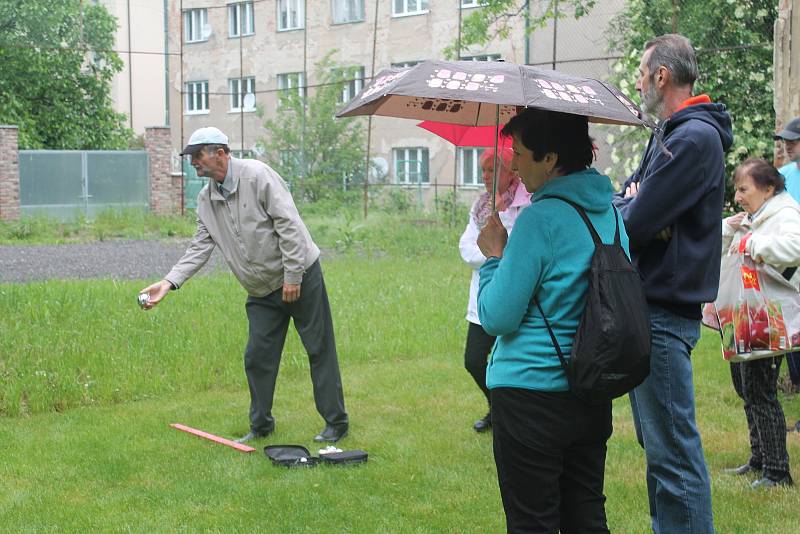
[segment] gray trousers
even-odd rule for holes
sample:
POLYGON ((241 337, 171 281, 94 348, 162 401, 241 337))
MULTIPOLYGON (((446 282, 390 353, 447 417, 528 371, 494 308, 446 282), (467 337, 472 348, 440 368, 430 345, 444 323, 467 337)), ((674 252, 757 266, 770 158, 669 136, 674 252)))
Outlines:
POLYGON ((308 354, 316 408, 327 424, 348 424, 348 417, 345 411, 342 386, 329 303, 320 265, 317 260, 304 274, 299 299, 291 304, 283 302, 281 288, 263 297, 248 296, 246 303, 246 309, 249 325, 249 337, 244 356, 245 369, 251 397, 250 414, 251 431, 258 433, 264 433, 274 428, 274 419, 271 413, 276 380, 290 317, 294 322, 295 327, 308 354))
POLYGON ((765 475, 778 480, 789 473, 789 459, 787 451, 784 413, 777 397, 777 381, 783 356, 774 358, 766 358, 745 362, 731 364, 731 375, 736 392, 744 401, 744 409, 748 424, 751 452, 749 463, 755 467, 763 467, 765 475))

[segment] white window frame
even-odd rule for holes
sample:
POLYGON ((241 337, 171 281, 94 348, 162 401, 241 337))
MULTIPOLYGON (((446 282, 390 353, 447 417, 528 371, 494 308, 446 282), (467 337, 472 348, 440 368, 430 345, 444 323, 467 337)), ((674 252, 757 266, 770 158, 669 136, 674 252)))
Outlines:
MULTIPOLYGON (((282 92, 287 91, 296 90, 298 95, 303 99, 305 96, 305 72, 289 72, 287 73, 280 73, 276 75, 276 81, 278 90, 282 92)), ((278 100, 280 106, 280 99, 279 101, 278 100)))
POLYGON ((290 31, 304 28, 304 0, 277 0, 277 31, 290 31), (292 21, 292 14, 294 14, 296 20, 292 21))
POLYGON ((485 0, 461 0, 460 6, 462 9, 480 7, 487 5, 485 0))
POLYGON ((185 114, 189 115, 198 114, 207 114, 210 112, 209 95, 209 83, 206 79, 199 81, 194 81, 186 82, 184 87, 185 93, 184 104, 185 114))
POLYGON ((473 148, 461 147, 458 152, 459 162, 458 160, 459 170, 459 182, 462 186, 469 187, 475 187, 483 184, 482 175, 482 169, 480 163, 480 158, 485 148, 473 148), (469 169, 465 164, 469 158, 469 169), (468 181, 465 179, 469 176, 473 181, 468 181))
POLYGON ((183 14, 184 18, 184 43, 190 43, 203 42, 209 39, 203 35, 203 29, 208 23, 208 16, 206 8, 187 9, 183 14))
POLYGON ((416 185, 421 184, 426 185, 430 183, 429 158, 429 151, 427 147, 398 147, 393 149, 393 167, 395 182, 401 185, 416 185), (411 168, 416 161, 416 170, 411 168))
POLYGON ((339 96, 339 104, 348 102, 358 94, 364 88, 365 70, 365 66, 359 66, 357 67, 345 67, 337 70, 341 73, 344 85, 339 96))
POLYGON ((331 15, 333 24, 345 24, 357 22, 361 22, 365 20, 365 8, 364 4, 365 0, 331 0, 331 15), (346 14, 342 17, 337 17, 337 13, 342 13, 346 14))
POLYGON ((422 62, 422 60, 410 60, 412 61, 407 61, 401 62, 391 63, 391 67, 394 68, 407 68, 412 67, 422 62))
POLYGON ((461 59, 463 61, 498 61, 503 58, 501 54, 492 54, 489 53, 485 54, 480 54, 469 56, 462 56, 461 59))
POLYGON ((229 37, 234 38, 252 35, 255 33, 254 22, 254 14, 253 1, 243 2, 228 4, 228 21, 229 37))
POLYGON ((244 107, 243 101, 246 94, 251 93, 255 96, 255 77, 251 76, 250 77, 234 78, 230 78, 228 81, 229 97, 229 112, 252 112, 256 110, 255 105, 252 108, 244 107), (242 85, 244 90, 240 86, 240 81, 244 83, 242 85))
POLYGON ((429 0, 391 0, 392 4, 392 17, 399 17, 419 15, 429 13, 429 0), (408 7, 411 5, 417 7, 408 7))

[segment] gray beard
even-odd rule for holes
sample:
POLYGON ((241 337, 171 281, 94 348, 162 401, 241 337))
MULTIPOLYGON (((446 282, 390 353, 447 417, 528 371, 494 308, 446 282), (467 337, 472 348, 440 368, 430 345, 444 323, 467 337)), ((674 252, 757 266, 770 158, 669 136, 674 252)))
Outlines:
POLYGON ((661 116, 664 110, 664 101, 662 96, 658 94, 654 87, 654 76, 649 81, 647 92, 641 93, 641 97, 644 110, 651 120, 658 122, 661 120, 661 116))

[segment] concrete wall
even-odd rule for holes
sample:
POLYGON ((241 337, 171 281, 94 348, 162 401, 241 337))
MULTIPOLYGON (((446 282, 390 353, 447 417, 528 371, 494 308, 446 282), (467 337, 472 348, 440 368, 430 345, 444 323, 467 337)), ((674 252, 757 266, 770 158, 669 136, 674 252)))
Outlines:
POLYGON ((123 63, 123 69, 113 77, 111 94, 115 110, 128 116, 128 124, 138 136, 144 134, 146 127, 153 124, 163 124, 167 121, 166 108, 167 101, 166 96, 164 10, 164 0, 101 0, 100 2, 117 20, 118 27, 115 37, 114 47, 123 63))

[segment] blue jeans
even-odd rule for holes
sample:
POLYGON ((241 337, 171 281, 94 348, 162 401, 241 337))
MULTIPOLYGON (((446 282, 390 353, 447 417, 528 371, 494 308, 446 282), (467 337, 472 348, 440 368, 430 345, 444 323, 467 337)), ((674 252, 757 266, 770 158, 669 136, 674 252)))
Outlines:
POLYGON ((700 336, 700 321, 685 318, 651 303, 650 316, 652 330, 651 371, 649 377, 629 394, 637 437, 645 450, 647 462, 647 485, 653 532, 657 534, 713 533, 710 481, 704 458, 700 436, 696 425, 691 353, 700 336))

